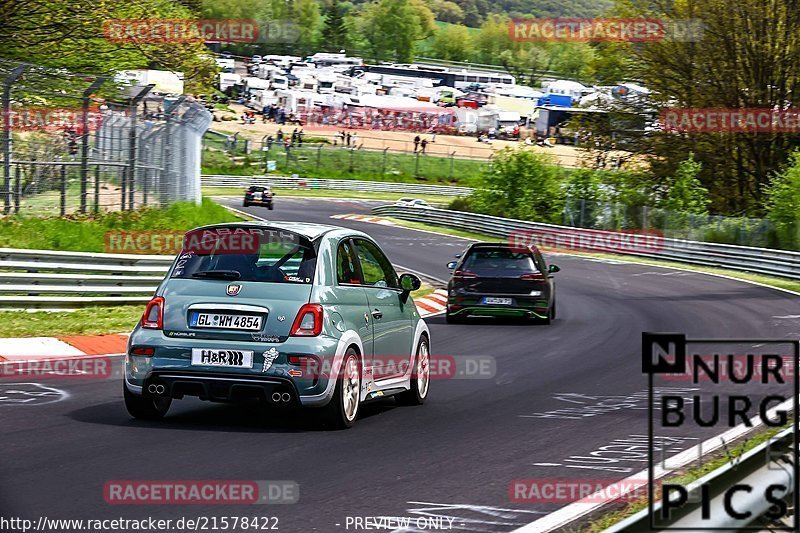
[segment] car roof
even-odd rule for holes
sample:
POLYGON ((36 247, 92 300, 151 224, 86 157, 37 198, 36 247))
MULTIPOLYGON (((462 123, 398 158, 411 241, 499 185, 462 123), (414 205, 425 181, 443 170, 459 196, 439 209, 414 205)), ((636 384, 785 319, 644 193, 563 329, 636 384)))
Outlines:
MULTIPOLYGON (((501 249, 506 250, 521 251, 522 245, 513 245, 507 242, 479 242, 473 244, 469 247, 468 252, 473 250, 480 249, 501 249)), ((530 248, 530 250, 534 252, 539 250, 534 246, 529 246, 525 245, 526 248, 530 248)))
POLYGON ((304 236, 313 241, 326 234, 335 232, 334 236, 338 237, 347 236, 360 236, 370 238, 368 235, 362 232, 343 227, 324 224, 311 223, 291 221, 244 221, 242 222, 234 222, 209 225, 196 228, 197 230, 219 228, 269 228, 286 230, 304 236))

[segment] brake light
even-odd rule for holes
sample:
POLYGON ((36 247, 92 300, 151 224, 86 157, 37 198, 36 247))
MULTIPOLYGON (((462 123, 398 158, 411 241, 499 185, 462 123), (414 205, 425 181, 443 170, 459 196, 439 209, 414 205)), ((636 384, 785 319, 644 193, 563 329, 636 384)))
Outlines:
POLYGON ((131 355, 146 356, 153 356, 155 352, 155 347, 140 346, 136 346, 131 349, 130 353, 131 355))
POLYGON ((300 309, 293 323, 290 336, 300 336, 311 337, 318 336, 322 330, 323 310, 321 304, 305 304, 300 309))
POLYGON ((470 271, 464 270, 456 270, 453 275, 454 278, 460 278, 458 279, 469 278, 476 278, 477 276, 478 275, 470 271))
POLYGON ((545 279, 543 275, 539 273, 531 273, 527 274, 520 275, 520 279, 524 280, 528 280, 541 281, 545 279))
POLYGON ((155 329, 159 330, 163 328, 163 315, 165 302, 163 297, 156 296, 148 303, 142 317, 142 327, 146 329, 155 329))

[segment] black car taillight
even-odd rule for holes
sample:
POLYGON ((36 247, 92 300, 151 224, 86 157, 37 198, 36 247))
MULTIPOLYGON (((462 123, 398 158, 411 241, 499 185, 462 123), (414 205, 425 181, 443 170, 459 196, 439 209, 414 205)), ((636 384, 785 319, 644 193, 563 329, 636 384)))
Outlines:
POLYGON ((543 281, 546 279, 545 278, 542 274, 538 273, 527 273, 529 274, 524 274, 520 276, 519 275, 519 279, 525 280, 536 281, 543 281))
POLYGON ((156 296, 148 303, 142 317, 142 328, 149 329, 155 329, 159 330, 163 328, 163 317, 165 301, 163 297, 156 296))
POLYGON ((456 270, 453 274, 454 279, 459 279, 474 278, 478 277, 476 273, 470 271, 464 270, 456 270))
POLYGON ((135 346, 131 348, 130 353, 131 355, 144 356, 153 356, 155 353, 155 348, 146 346, 135 346))

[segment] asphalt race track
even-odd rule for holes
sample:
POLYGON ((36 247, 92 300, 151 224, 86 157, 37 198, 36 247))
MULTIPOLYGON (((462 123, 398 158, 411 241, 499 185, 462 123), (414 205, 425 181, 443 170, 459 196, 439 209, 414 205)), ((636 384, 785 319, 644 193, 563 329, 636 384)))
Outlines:
MULTIPOLYGON (((798 298, 790 294, 722 278, 639 265, 560 256, 547 258, 563 269, 557 275, 558 317, 551 326, 489 321, 447 326, 441 316, 429 318, 434 355, 490 356, 496 359, 496 375, 490 379, 454 379, 433 381, 429 401, 422 407, 397 407, 391 398, 364 408, 354 428, 347 431, 319 431, 298 419, 263 409, 211 404, 192 399, 174 402, 168 418, 158 424, 131 420, 123 407, 121 378, 51 381, 46 384, 65 392, 58 400, 17 406, 1 402, 2 448, 0 455, 0 508, 5 516, 96 519, 122 517, 277 516, 280 531, 347 531, 348 517, 380 516, 407 517, 443 516, 454 518, 452 530, 505 532, 530 522, 563 505, 515 504, 509 500, 509 483, 516 479, 544 478, 621 479, 647 467, 643 456, 621 454, 602 464, 609 469, 568 468, 614 440, 634 441, 647 432, 646 381, 640 370, 641 331, 679 331, 691 337, 797 338, 800 334, 798 298), (300 486, 300 502, 292 505, 238 506, 108 505, 102 491, 108 480, 184 480, 188 479, 295 480, 300 486), (547 412, 572 408, 570 416, 547 412), (602 404, 606 409, 582 409, 602 404)), ((446 280, 446 264, 467 245, 463 239, 350 220, 330 220, 331 214, 368 213, 374 202, 277 198, 274 212, 255 206, 244 211, 266 218, 330 223, 364 230, 377 239, 394 263, 446 280)), ((0 380, 0 396, 12 386, 0 380)), ((688 448, 697 441, 687 441, 671 451, 688 448)), ((242 210, 239 198, 226 202, 242 210)))

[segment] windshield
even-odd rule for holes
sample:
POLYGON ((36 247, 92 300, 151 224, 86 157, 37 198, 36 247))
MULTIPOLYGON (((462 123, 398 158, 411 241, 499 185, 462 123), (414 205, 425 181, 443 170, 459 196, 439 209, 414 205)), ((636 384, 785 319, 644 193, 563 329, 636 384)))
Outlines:
POLYGON ((309 284, 313 282, 317 256, 315 247, 308 239, 296 233, 273 229, 232 228, 188 232, 184 239, 184 246, 175 263, 171 278, 192 279, 219 279, 260 282, 309 284))

